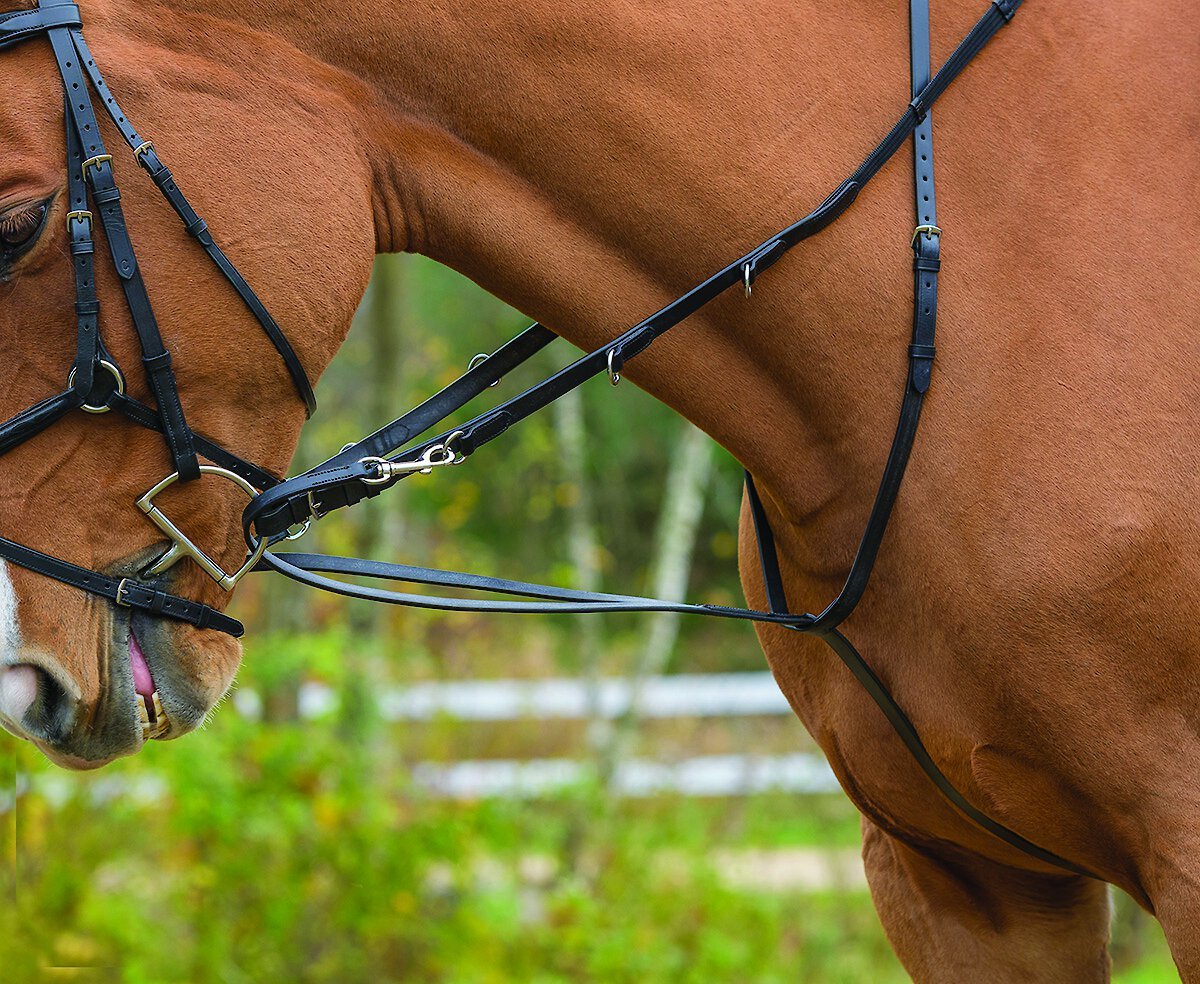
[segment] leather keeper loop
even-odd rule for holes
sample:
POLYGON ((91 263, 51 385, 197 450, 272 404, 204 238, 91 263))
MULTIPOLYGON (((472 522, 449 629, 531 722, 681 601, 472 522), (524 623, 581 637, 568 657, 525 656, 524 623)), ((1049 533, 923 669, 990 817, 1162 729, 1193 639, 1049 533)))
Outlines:
POLYGON ((170 368, 172 361, 170 351, 164 351, 156 356, 149 356, 143 357, 143 363, 148 372, 153 373, 161 372, 162 370, 170 368))
POLYGON ((992 0, 993 5, 1004 18, 1006 23, 1011 22, 1020 1, 1014 2, 1014 0, 992 0))
POLYGON ((107 187, 97 187, 93 186, 93 198, 97 204, 104 206, 112 204, 120 201, 121 195, 119 189, 111 183, 111 178, 107 183, 107 187))
POLYGON ((498 437, 506 431, 512 424, 512 415, 505 410, 482 422, 477 428, 468 431, 458 440, 458 446, 462 454, 469 455, 479 447, 498 437))
POLYGON ((913 344, 909 346, 909 354, 911 359, 916 360, 928 360, 932 361, 935 357, 936 349, 934 345, 913 344))

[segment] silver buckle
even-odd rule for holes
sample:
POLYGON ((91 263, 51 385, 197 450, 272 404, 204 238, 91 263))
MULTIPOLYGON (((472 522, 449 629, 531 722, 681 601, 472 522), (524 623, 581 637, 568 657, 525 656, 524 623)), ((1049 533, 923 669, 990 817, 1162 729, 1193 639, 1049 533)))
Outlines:
MULTIPOLYGON (((171 548, 145 571, 146 575, 155 576, 163 573, 184 558, 190 558, 227 591, 232 591, 240 581, 259 561, 267 549, 268 542, 265 538, 259 541, 244 564, 235 572, 227 573, 209 557, 166 516, 153 502, 156 496, 179 480, 180 476, 178 471, 158 483, 137 501, 137 506, 172 542, 171 548)), ((258 490, 239 475, 218 467, 201 465, 200 474, 225 478, 253 499, 259 494, 258 490)))
POLYGON ((118 606, 127 607, 131 607, 130 603, 124 599, 125 593, 131 584, 136 584, 129 578, 122 578, 119 582, 117 588, 115 602, 118 606))

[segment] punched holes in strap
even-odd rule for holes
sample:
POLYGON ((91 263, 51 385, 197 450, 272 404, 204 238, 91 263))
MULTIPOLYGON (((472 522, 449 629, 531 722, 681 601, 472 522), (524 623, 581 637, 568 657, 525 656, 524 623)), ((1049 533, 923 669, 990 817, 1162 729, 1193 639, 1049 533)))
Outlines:
MULTIPOLYGON (((942 231, 938 226, 934 174, 932 115, 926 111, 913 132, 914 160, 914 196, 917 224, 911 243, 914 254, 914 292, 913 337, 909 351, 911 384, 918 393, 924 394, 931 385, 937 310, 938 272, 940 268, 940 243, 942 231)), ((929 0, 910 0, 911 79, 914 98, 927 89, 931 74, 929 0)))

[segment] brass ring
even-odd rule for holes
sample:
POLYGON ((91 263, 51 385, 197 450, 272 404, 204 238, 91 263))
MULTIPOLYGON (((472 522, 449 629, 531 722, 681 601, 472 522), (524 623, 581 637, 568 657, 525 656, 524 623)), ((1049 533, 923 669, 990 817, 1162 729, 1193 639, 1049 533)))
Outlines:
MULTIPOLYGON (((116 382, 115 391, 118 395, 125 395, 125 380, 118 366, 106 360, 99 360, 98 365, 109 372, 116 382)), ((85 412, 93 414, 102 414, 110 412, 112 408, 107 405, 92 405, 85 403, 80 408, 85 412)), ((69 374, 67 382, 68 389, 73 389, 74 383, 77 373, 77 367, 73 367, 69 374)))

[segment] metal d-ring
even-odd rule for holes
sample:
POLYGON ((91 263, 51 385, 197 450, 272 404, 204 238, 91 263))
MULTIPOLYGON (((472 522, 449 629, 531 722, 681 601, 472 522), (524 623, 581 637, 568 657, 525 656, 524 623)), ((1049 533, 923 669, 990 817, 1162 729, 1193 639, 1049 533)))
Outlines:
MULTIPOLYGON (((118 366, 108 360, 98 360, 97 365, 110 373, 115 381, 115 392, 119 395, 125 395, 125 380, 118 366)), ((92 405, 85 403, 80 406, 83 411, 92 414, 106 414, 113 408, 107 405, 92 405)), ((73 389, 78 367, 73 367, 68 375, 67 388, 73 389)))
POLYGON ((607 372, 611 386, 615 387, 620 384, 622 377, 620 371, 614 368, 614 362, 616 354, 616 348, 611 348, 607 354, 607 372))
MULTIPOLYGON (((183 559, 190 558, 227 591, 232 591, 239 581, 257 565, 268 546, 267 538, 259 540, 243 565, 235 573, 227 573, 209 557, 154 504, 154 498, 167 488, 179 481, 180 475, 176 472, 161 481, 138 500, 137 507, 171 540, 172 546, 144 572, 148 576, 160 575, 183 559)), ((200 474, 223 478, 235 485, 253 499, 260 494, 258 489, 236 473, 214 466, 200 465, 200 474)))
MULTIPOLYGON (((492 356, 487 353, 477 353, 470 361, 468 365, 467 371, 470 372, 487 361, 492 356)), ((493 388, 499 385, 503 379, 502 376, 489 384, 489 388, 493 388)))

